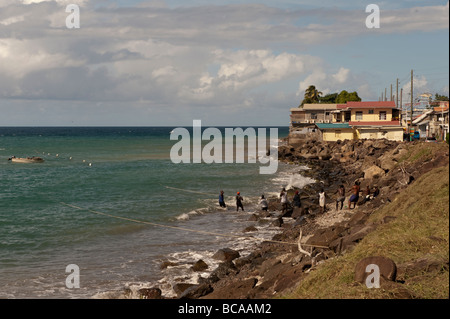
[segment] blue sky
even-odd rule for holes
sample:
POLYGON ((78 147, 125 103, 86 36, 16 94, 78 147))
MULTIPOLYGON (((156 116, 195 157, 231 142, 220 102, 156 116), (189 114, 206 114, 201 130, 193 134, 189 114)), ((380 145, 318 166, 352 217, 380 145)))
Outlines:
POLYGON ((378 100, 385 88, 389 91, 399 78, 405 102, 409 101, 410 71, 414 70, 414 96, 426 92, 448 95, 449 25, 449 7, 447 1, 387 1, 373 2, 380 7, 380 29, 368 29, 365 25, 367 4, 357 1, 293 1, 147 0, 0 0, 0 126, 35 126, 98 125, 143 126, 164 125, 173 126, 192 125, 193 119, 200 119, 204 125, 276 126, 289 124, 289 108, 300 105, 306 86, 313 85, 326 94, 343 90, 356 91, 364 101, 378 100), (72 3, 80 5, 81 29, 67 29, 65 6, 72 3))

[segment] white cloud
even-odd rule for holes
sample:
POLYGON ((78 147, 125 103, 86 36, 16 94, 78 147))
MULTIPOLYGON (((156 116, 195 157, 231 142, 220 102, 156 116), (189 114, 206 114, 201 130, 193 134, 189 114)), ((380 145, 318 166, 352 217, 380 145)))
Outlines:
POLYGON ((324 62, 320 62, 315 68, 303 81, 300 81, 297 93, 297 97, 303 98, 305 91, 310 85, 314 85, 317 90, 321 91, 324 95, 332 93, 338 93, 343 90, 352 91, 356 91, 360 97, 372 99, 374 98, 374 93, 371 88, 365 75, 355 74, 349 68, 341 67, 334 73, 328 73, 324 71, 329 69, 324 62))
POLYGON ((341 67, 337 73, 332 75, 332 77, 336 83, 340 84, 344 83, 348 80, 349 76, 350 70, 343 67, 341 67))
POLYGON ((84 5, 91 0, 18 0, 20 1, 24 4, 27 5, 36 3, 49 2, 55 2, 59 5, 67 5, 69 4, 84 5))
MULTIPOLYGON (((356 73, 351 66, 323 60, 316 49, 316 56, 307 53, 318 44, 343 48, 342 44, 370 32, 364 25, 366 14, 362 8, 348 9, 325 8, 319 9, 303 8, 292 10, 257 4, 178 6, 173 9, 161 2, 143 1, 138 5, 125 8, 105 2, 98 2, 86 0, 0 0, 0 99, 9 99, 74 100, 93 103, 117 101, 118 105, 135 105, 154 110, 173 105, 191 110, 218 106, 225 110, 234 110, 240 107, 257 109, 282 108, 298 100, 309 85, 314 85, 325 94, 343 90, 359 90, 368 96, 372 94, 368 76, 356 73), (63 6, 70 3, 82 5, 80 30, 70 30, 65 27, 66 13, 63 6)), ((380 34, 448 29, 448 2, 446 6, 432 6, 408 9, 382 10, 380 34)))
POLYGON ((0 39, 0 71, 3 76, 7 76, 10 80, 21 79, 36 71, 60 67, 78 67, 83 66, 84 61, 72 59, 68 54, 61 52, 50 52, 37 40, 32 40, 24 41, 16 39, 0 39))
MULTIPOLYGON (((426 76, 422 75, 420 76, 414 76, 413 79, 413 91, 414 97, 415 97, 423 93, 428 93, 432 91, 429 86, 428 80, 427 80, 426 76)), ((411 87, 410 83, 406 83, 402 88, 403 88, 403 100, 405 100, 410 101, 411 87)))

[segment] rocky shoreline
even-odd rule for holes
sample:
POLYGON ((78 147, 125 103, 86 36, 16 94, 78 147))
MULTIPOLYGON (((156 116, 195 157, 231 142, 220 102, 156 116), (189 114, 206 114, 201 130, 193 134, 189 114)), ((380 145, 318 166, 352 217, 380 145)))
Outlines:
MULTIPOLYGON (((281 215, 281 205, 278 198, 269 198, 269 211, 260 211, 250 218, 256 224, 260 220, 269 217, 275 220, 272 224, 283 230, 269 241, 262 242, 258 248, 246 256, 240 256, 239 252, 226 248, 219 250, 215 256, 222 263, 206 278, 200 278, 198 284, 178 283, 173 288, 178 298, 197 299, 261 299, 274 298, 285 295, 294 289, 319 264, 350 251, 368 234, 376 229, 380 223, 389 223, 394 217, 387 216, 379 223, 368 222, 369 217, 375 209, 393 200, 398 193, 412 183, 421 175, 436 167, 448 165, 449 161, 448 149, 434 155, 430 160, 405 166, 402 161, 409 153, 408 149, 413 143, 396 142, 385 140, 367 140, 326 142, 310 139, 297 146, 282 146, 279 150, 279 160, 295 165, 308 166, 310 170, 302 171, 303 175, 317 179, 316 183, 308 185, 300 190, 302 203, 301 208, 292 208, 281 215), (380 188, 380 194, 364 204, 360 201, 354 210, 347 208, 348 192, 356 180, 361 183, 361 191, 367 186, 380 188), (344 210, 336 210, 335 205, 336 191, 342 183, 345 187, 347 193, 344 210), (321 213, 318 203, 318 192, 323 188, 328 196, 325 214, 321 213)), ((157 287, 139 291, 141 297, 155 299, 164 298, 157 287)), ((200 259, 191 269, 201 271, 208 266, 200 259)), ((398 298, 411 298, 411 294, 406 293, 398 298)), ((256 227, 245 231, 255 231, 256 227)), ((292 192, 287 198, 292 199, 292 192)))

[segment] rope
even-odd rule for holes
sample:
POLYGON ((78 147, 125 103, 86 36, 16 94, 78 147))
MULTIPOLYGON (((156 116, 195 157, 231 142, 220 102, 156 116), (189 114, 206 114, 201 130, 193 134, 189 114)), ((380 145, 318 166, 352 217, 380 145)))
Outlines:
MULTIPOLYGON (((59 202, 63 205, 76 209, 80 210, 84 210, 92 213, 117 219, 129 221, 153 226, 180 230, 208 235, 233 238, 240 239, 254 239, 261 240, 272 243, 294 245, 298 245, 298 242, 294 243, 281 241, 267 240, 257 238, 248 236, 242 236, 227 234, 223 234, 212 232, 197 230, 190 229, 182 227, 176 226, 172 226, 160 224, 128 218, 109 214, 89 209, 84 208, 63 202, 59 202)), ((314 245, 302 244, 302 245, 311 247, 322 248, 328 248, 330 247, 314 245)))
POLYGON ((164 186, 165 188, 170 189, 182 191, 187 192, 200 194, 205 195, 211 196, 215 196, 215 194, 205 193, 197 191, 190 190, 178 188, 166 186, 164 186))

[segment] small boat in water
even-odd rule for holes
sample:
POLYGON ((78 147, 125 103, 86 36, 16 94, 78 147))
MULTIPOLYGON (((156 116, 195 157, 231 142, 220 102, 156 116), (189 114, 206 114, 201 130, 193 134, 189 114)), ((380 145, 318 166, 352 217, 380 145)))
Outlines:
POLYGON ((45 160, 40 157, 32 157, 22 158, 18 158, 14 156, 13 156, 7 160, 12 162, 19 163, 40 163, 45 162, 43 161, 45 160))

